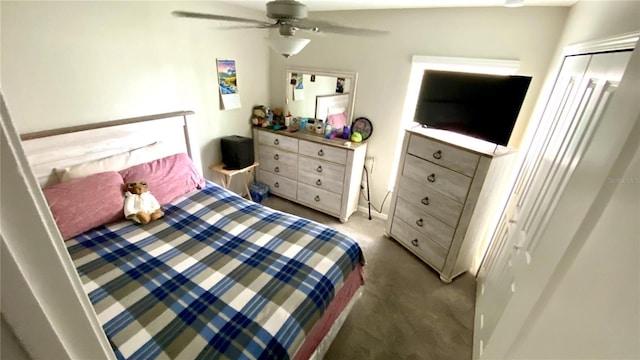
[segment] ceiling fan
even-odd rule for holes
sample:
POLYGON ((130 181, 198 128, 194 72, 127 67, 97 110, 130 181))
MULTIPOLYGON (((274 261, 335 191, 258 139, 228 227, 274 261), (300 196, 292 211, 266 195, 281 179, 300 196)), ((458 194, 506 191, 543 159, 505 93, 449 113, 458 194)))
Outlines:
POLYGON ((345 26, 321 20, 313 20, 307 18, 307 10, 306 5, 295 0, 275 0, 266 3, 266 16, 275 20, 275 23, 267 22, 253 19, 203 13, 184 11, 173 11, 172 14, 176 16, 181 17, 200 19, 225 21, 243 23, 248 25, 233 27, 236 28, 278 28, 280 34, 283 38, 272 40, 271 46, 287 58, 298 53, 309 43, 310 39, 293 38, 297 30, 303 30, 315 32, 332 33, 361 36, 378 36, 387 34, 387 31, 369 29, 345 26))

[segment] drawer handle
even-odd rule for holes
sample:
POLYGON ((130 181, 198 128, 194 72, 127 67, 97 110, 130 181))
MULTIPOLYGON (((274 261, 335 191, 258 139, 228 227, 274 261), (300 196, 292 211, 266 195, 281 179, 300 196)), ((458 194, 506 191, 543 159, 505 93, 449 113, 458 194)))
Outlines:
POLYGON ((279 188, 280 184, 279 186, 279 182, 276 182, 274 185, 275 188, 279 188))
POLYGON ((279 139, 275 139, 274 141, 274 145, 279 145, 279 139))
POLYGON ((318 156, 323 156, 324 154, 323 150, 321 148, 318 152, 318 156))
POLYGON ((411 241, 411 244, 417 247, 418 245, 418 239, 415 239, 411 241))
POLYGON ((436 179, 435 174, 432 174, 428 176, 427 179, 428 181, 432 183, 435 182, 436 179))
POLYGON ((278 173, 279 173, 280 170, 278 166, 277 165, 274 169, 275 172, 278 173))
POLYGON ((321 173, 323 170, 321 165, 319 165, 316 170, 317 172, 321 173))
POLYGON ((277 154, 274 155, 274 160, 279 160, 279 155, 277 154))
POLYGON ((320 186, 321 184, 322 186, 322 182, 321 179, 319 179, 316 181, 316 185, 320 186))
POLYGON ((314 199, 316 202, 320 202, 320 198, 319 195, 316 195, 314 199))
POLYGON ((430 198, 426 197, 421 200, 422 204, 426 206, 429 205, 430 201, 429 203, 429 199, 430 198))
POLYGON ((418 227, 423 227, 423 219, 421 218, 416 221, 416 225, 420 226, 418 227))
POLYGON ((433 152, 433 157, 436 159, 441 159, 442 155, 442 154, 441 150, 439 150, 434 153, 433 152))

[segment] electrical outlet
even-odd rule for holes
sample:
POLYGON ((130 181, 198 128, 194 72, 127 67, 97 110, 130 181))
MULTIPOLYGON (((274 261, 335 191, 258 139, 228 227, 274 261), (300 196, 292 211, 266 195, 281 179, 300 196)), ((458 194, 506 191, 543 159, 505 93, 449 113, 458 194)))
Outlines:
POLYGON ((367 167, 371 175, 373 173, 375 161, 375 160, 373 156, 366 156, 365 159, 365 164, 367 167))

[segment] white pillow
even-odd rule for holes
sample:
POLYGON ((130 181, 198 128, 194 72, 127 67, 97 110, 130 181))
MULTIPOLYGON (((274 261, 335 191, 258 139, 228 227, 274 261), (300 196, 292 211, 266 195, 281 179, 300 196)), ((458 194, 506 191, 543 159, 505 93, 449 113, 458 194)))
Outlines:
POLYGON ((108 157, 60 169, 54 169, 61 183, 74 179, 88 176, 93 174, 111 171, 118 171, 137 165, 178 153, 178 149, 172 148, 163 142, 158 142, 124 153, 118 154, 108 157))

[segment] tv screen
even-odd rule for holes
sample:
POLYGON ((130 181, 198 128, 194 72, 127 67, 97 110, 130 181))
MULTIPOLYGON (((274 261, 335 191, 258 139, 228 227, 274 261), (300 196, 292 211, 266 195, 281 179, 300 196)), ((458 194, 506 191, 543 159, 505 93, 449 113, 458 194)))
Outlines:
POLYGON ((460 133, 501 145, 507 145, 530 83, 532 77, 522 76, 508 76, 425 70, 416 108, 414 121, 426 126, 460 133))

